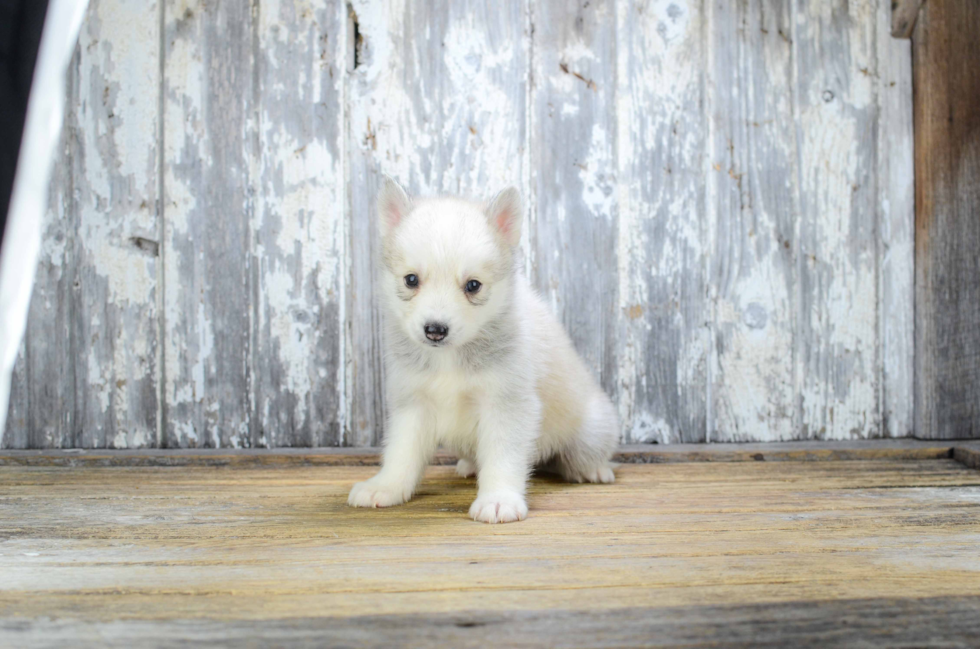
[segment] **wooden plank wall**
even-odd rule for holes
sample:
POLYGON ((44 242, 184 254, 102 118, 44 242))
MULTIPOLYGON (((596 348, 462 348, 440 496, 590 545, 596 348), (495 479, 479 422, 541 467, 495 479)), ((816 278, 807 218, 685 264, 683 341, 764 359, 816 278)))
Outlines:
POLYGON ((963 56, 964 51, 973 51, 980 28, 980 4, 972 0, 931 0, 925 3, 912 34, 915 68, 916 175, 916 237, 915 242, 916 284, 916 428, 929 438, 980 437, 980 237, 980 69, 974 56, 963 56))
POLYGON ((72 71, 64 154, 57 166, 27 338, 17 367, 11 417, 2 447, 231 447, 369 445, 379 442, 385 417, 373 202, 381 171, 394 175, 413 193, 461 193, 483 198, 510 184, 522 189, 527 205, 524 242, 527 273, 568 327, 580 351, 621 408, 624 442, 758 441, 906 436, 912 432, 913 332, 911 58, 908 42, 890 38, 891 4, 883 0, 506 0, 501 3, 291 0, 241 2, 93 0, 72 71))

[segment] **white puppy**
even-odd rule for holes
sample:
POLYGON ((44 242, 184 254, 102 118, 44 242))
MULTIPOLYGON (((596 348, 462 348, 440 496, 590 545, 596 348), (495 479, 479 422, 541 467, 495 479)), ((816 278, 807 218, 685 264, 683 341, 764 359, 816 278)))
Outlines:
POLYGON ((412 201, 394 181, 386 179, 378 198, 384 270, 380 290, 386 306, 386 358, 389 416, 382 468, 376 476, 351 488, 348 503, 360 507, 387 507, 409 501, 438 445, 458 453, 457 473, 465 477, 478 475, 478 494, 468 513, 476 520, 493 523, 523 520, 528 512, 525 497, 527 478, 534 465, 546 463, 570 482, 614 482, 610 460, 620 433, 615 409, 582 362, 560 324, 535 293, 518 267, 516 250, 520 240, 522 211, 519 193, 513 188, 503 191, 487 207, 450 197, 412 201))

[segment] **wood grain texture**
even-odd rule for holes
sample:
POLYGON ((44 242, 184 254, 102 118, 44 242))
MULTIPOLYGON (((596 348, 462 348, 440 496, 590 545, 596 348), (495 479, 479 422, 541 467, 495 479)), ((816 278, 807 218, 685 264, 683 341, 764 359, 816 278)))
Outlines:
POLYGON ((980 68, 961 53, 974 44, 980 25, 980 6, 967 0, 931 0, 924 7, 913 36, 915 80, 916 231, 915 250, 915 374, 916 378, 915 429, 917 436, 942 438, 980 437, 980 284, 980 182, 980 111, 976 102, 980 92, 980 68))
POLYGON ((618 175, 618 303, 614 315, 622 326, 610 334, 618 336, 620 408, 629 441, 690 442, 705 441, 708 398, 706 393, 710 338, 710 314, 706 298, 705 249, 706 208, 703 187, 703 167, 707 143, 704 114, 706 44, 704 40, 704 2, 620 2, 616 38, 618 93, 616 100, 618 175))
POLYGON ((155 444, 158 409, 156 294, 158 266, 156 140, 152 137, 158 126, 156 82, 159 63, 157 5, 103 1, 90 2, 70 74, 63 153, 65 162, 55 169, 41 259, 39 285, 32 301, 32 314, 24 354, 26 387, 15 388, 16 403, 12 429, 27 428, 3 445, 43 447, 137 447, 155 444))
POLYGON ((710 2, 710 80, 708 96, 709 167, 707 173, 710 255, 708 290, 712 301, 713 332, 710 383, 710 438, 714 441, 743 441, 765 439, 793 439, 800 427, 797 399, 799 388, 794 371, 798 292, 796 223, 798 218, 798 163, 793 114, 793 52, 791 44, 792 16, 788 3, 753 1, 744 3, 710 2))
POLYGON ((261 307, 255 302, 257 274, 253 271, 251 224, 254 218, 255 149, 256 71, 252 43, 255 16, 249 3, 215 3, 193 1, 166 3, 164 37, 164 136, 165 158, 164 177, 166 231, 164 240, 165 324, 164 445, 178 447, 247 446, 258 437, 258 421, 253 415, 253 310, 261 307))
MULTIPOLYGON (((75 388, 75 368, 65 360, 74 357, 72 346, 72 308, 75 302, 75 230, 77 221, 73 206, 71 184, 73 171, 71 164, 57 164, 53 167, 41 247, 28 318, 29 324, 14 367, 6 430, 0 448, 70 448, 74 446, 75 388)), ((66 110, 61 133, 61 142, 55 153, 60 158, 68 159, 77 133, 74 110, 66 110)), ((78 100, 77 75, 79 53, 77 49, 68 70, 66 94, 69 107, 75 106, 78 100)))
POLYGON ((381 313, 375 291, 379 272, 377 230, 374 199, 382 172, 397 178, 411 195, 459 194, 483 201, 509 185, 522 187, 526 138, 526 62, 523 3, 515 0, 489 5, 477 2, 437 2, 401 4, 372 0, 351 3, 351 21, 356 20, 356 65, 350 74, 348 147, 350 182, 348 325, 349 401, 347 445, 364 446, 380 442, 385 414, 383 370, 381 358, 381 313))
POLYGON ((616 86, 616 5, 611 0, 584 1, 542 0, 531 3, 532 40, 529 73, 533 81, 530 91, 530 217, 528 225, 528 263, 531 281, 561 320, 577 350, 608 392, 616 390, 617 368, 616 322, 618 306, 617 294, 616 133, 614 101, 616 86))
MULTIPOLYGON (((765 461, 788 462, 947 459, 951 457, 968 465, 970 454, 980 450, 968 442, 958 441, 953 444, 909 439, 879 440, 854 441, 685 444, 656 445, 640 444, 621 446, 612 458, 615 463, 644 464, 702 462, 756 462, 765 461)), ((380 464, 381 449, 377 447, 316 449, 294 448, 264 449, 153 449, 131 450, 24 450, 0 451, 0 466, 71 467, 204 466, 272 467, 277 466, 375 466, 380 464)), ((429 461, 432 466, 454 466, 458 458, 441 450, 429 461)))
POLYGON ((16 619, 0 623, 17 641, 30 632, 22 647, 88 646, 88 638, 98 637, 92 646, 129 648, 134 641, 144 646, 182 646, 237 647, 243 644, 280 645, 314 649, 325 645, 387 648, 393 646, 420 648, 439 646, 482 649, 490 636, 497 645, 556 648, 656 647, 715 648, 722 642, 725 647, 752 648, 762 646, 812 648, 831 646, 857 646, 876 648, 938 646, 969 649, 980 631, 980 597, 950 597, 918 598, 893 597, 756 604, 677 607, 632 607, 612 610, 494 611, 473 610, 444 614, 367 615, 340 619, 311 617, 229 622, 213 620, 143 621, 116 625, 80 620, 16 619))
MULTIPOLYGON (((490 527, 470 521, 464 512, 475 492, 474 482, 455 477, 452 467, 430 467, 417 498, 405 506, 384 510, 350 509, 344 502, 350 484, 371 474, 372 467, 205 467, 73 468, 7 467, 1 472, 0 547, 0 639, 9 646, 49 646, 80 630, 101 642, 170 646, 182 642, 227 642, 251 628, 274 644, 301 632, 337 633, 340 644, 364 644, 391 638, 386 628, 398 620, 428 624, 494 633, 495 619, 515 619, 515 641, 540 642, 526 616, 558 626, 575 614, 594 625, 577 640, 629 637, 645 621, 676 635, 655 638, 665 645, 718 643, 722 625, 747 643, 781 632, 781 646, 845 637, 892 647, 897 639, 955 639, 977 626, 980 473, 949 459, 910 461, 696 463, 622 466, 613 485, 572 485, 536 478, 529 489, 530 517, 522 523, 490 527), (938 615, 943 624, 933 626, 913 612, 920 609, 938 615)), ((404 629, 398 645, 415 641, 404 629)))
POLYGON ((915 320, 914 287, 915 190, 911 43, 890 37, 886 2, 880 2, 877 23, 877 125, 877 185, 879 292, 879 340, 881 363, 880 403, 882 434, 891 437, 904 437, 914 433, 914 338, 915 320))
POLYGON ((798 329, 796 340, 796 367, 801 413, 799 435, 804 438, 834 439, 881 435, 879 404, 880 362, 877 341, 878 318, 877 245, 875 165, 876 158, 875 45, 877 3, 870 0, 794 1, 792 44, 795 52, 800 186, 800 212, 797 225, 798 329))
POLYGON ((890 25, 890 35, 899 39, 910 39, 912 35, 921 8, 925 0, 892 0, 892 13, 890 25))
POLYGON ((154 3, 92 2, 79 38, 77 137, 78 150, 73 151, 72 193, 77 215, 75 274, 78 285, 72 314, 75 385, 75 445, 86 447, 136 447, 156 444, 159 388, 157 371, 158 319, 158 148, 154 136, 158 130, 159 37, 158 6, 154 3))
POLYGON ((255 191, 254 251, 250 265, 254 286, 254 350, 250 360, 258 431, 251 443, 256 446, 336 446, 341 440, 343 384, 343 326, 340 307, 344 296, 345 215, 344 122, 343 99, 346 58, 347 8, 340 2, 321 3, 315 6, 296 0, 260 3, 253 36, 257 61, 256 122, 257 175, 255 191))
POLYGON ((955 447, 953 457, 959 462, 972 469, 980 470, 980 447, 975 446, 959 446, 955 447))

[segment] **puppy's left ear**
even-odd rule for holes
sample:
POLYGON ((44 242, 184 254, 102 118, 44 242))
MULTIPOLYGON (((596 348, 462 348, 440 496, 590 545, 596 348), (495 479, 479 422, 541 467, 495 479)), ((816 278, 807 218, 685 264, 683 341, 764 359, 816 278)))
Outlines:
POLYGON ((517 189, 510 187, 499 193, 490 203, 486 212, 489 223, 512 248, 520 243, 523 215, 523 211, 520 194, 517 189))

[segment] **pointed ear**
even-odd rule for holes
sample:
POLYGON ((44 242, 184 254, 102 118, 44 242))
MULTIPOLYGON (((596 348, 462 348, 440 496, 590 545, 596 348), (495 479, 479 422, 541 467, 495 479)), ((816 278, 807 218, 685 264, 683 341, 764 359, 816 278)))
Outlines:
POLYGON ((397 227, 402 220, 411 210, 411 202, 407 194, 390 176, 385 175, 382 185, 377 197, 377 206, 379 221, 379 227, 382 239, 397 227))
POLYGON ((515 188, 511 187, 499 193, 490 203, 487 209, 486 214, 490 224, 511 247, 516 246, 520 243, 523 214, 520 194, 515 188))

